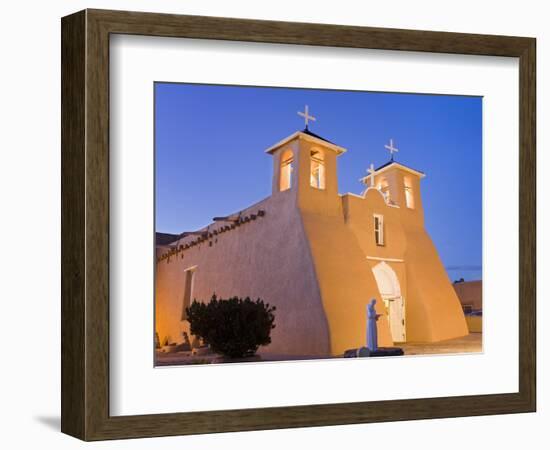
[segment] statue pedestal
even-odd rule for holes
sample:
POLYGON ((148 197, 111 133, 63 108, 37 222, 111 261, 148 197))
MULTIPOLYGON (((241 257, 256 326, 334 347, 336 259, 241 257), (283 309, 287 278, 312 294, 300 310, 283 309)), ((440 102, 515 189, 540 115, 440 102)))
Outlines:
POLYGON ((372 351, 366 347, 359 347, 361 348, 347 350, 343 353, 345 358, 361 357, 371 357, 394 356, 400 356, 404 355, 403 349, 396 347, 379 347, 376 351, 372 351))

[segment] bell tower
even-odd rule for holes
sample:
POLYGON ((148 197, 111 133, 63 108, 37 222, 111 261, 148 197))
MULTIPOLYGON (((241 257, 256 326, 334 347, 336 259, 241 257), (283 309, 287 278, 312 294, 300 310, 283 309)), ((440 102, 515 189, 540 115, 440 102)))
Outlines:
POLYGON ((302 131, 298 131, 279 142, 265 151, 273 156, 273 171, 272 194, 294 196, 301 208, 319 210, 327 213, 337 209, 339 204, 337 170, 337 157, 347 150, 310 131, 308 126, 310 120, 317 120, 309 114, 309 110, 306 105, 305 112, 297 113, 304 117, 306 126, 302 131))
POLYGON ((423 223, 423 211, 420 187, 420 180, 425 177, 424 173, 406 166, 394 160, 394 153, 398 152, 398 149, 394 147, 394 142, 390 138, 390 143, 384 147, 390 152, 390 161, 375 169, 372 163, 368 171, 369 175, 361 179, 367 188, 376 188, 383 194, 387 204, 391 206, 399 207, 402 213, 407 215, 413 218, 416 217, 420 223, 423 223))

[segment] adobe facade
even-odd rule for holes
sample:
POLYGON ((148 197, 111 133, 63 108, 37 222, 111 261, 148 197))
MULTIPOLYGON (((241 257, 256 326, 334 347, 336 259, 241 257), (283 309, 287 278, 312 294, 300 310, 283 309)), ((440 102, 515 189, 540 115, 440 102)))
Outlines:
POLYGON ((361 180, 366 185, 362 195, 338 193, 337 162, 347 150, 310 132, 306 127, 265 150, 273 160, 272 196, 227 217, 219 217, 203 229, 185 233, 169 244, 157 245, 155 327, 161 341, 182 342, 182 332, 190 331, 184 308, 193 300, 208 301, 214 293, 219 297, 234 296, 260 298, 276 307, 276 327, 272 332, 272 343, 259 351, 288 355, 326 356, 343 354, 345 350, 366 344, 366 306, 373 297, 377 299, 379 346, 389 346, 407 341, 432 342, 464 336, 468 331, 461 306, 434 245, 425 229, 421 190, 423 173, 392 161, 376 169, 371 167, 369 176, 361 180))

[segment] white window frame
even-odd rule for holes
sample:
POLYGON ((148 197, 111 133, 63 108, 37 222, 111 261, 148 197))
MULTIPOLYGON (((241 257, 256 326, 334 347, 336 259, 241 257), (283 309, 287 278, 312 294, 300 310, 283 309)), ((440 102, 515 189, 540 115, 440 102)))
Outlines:
POLYGON ((375 214, 373 215, 374 225, 374 231, 375 241, 376 245, 380 246, 384 246, 385 244, 384 227, 384 216, 380 214, 375 214))
POLYGON ((390 187, 386 179, 384 178, 378 182, 377 187, 384 197, 386 203, 390 203, 391 199, 390 194, 390 187))
MULTIPOLYGON (((294 152, 290 151, 291 156, 281 161, 279 171, 279 191, 283 192, 292 188, 293 169, 294 157, 294 152), (283 179, 287 181, 286 185, 283 186, 283 179)), ((286 153, 286 150, 282 155, 283 157, 286 153)))
POLYGON ((324 155, 321 150, 316 152, 323 156, 320 158, 315 156, 315 154, 310 154, 310 186, 316 189, 324 190, 326 185, 326 179, 325 160, 324 155))

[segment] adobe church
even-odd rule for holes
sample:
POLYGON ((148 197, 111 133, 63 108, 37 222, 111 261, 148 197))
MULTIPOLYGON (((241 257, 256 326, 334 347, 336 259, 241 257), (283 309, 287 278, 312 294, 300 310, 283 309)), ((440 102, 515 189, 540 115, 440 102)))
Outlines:
POLYGON ((345 149, 311 132, 307 123, 314 119, 305 108, 305 127, 265 150, 273 161, 272 196, 226 217, 216 217, 206 228, 156 240, 156 331, 161 341, 182 342, 182 332, 190 332, 185 310, 193 300, 209 301, 214 292, 221 299, 234 296, 260 298, 277 308, 271 344, 259 351, 288 355, 326 356, 343 354, 345 350, 366 345, 366 306, 373 297, 377 300, 379 346, 392 346, 405 341, 431 342, 466 336, 468 331, 462 308, 432 241, 424 227, 424 215, 420 188, 424 173, 394 161, 395 148, 392 141, 385 147, 390 151, 391 161, 375 169, 372 164, 366 177, 360 181, 366 186, 362 195, 338 193, 337 162, 339 157, 344 157, 345 149))

